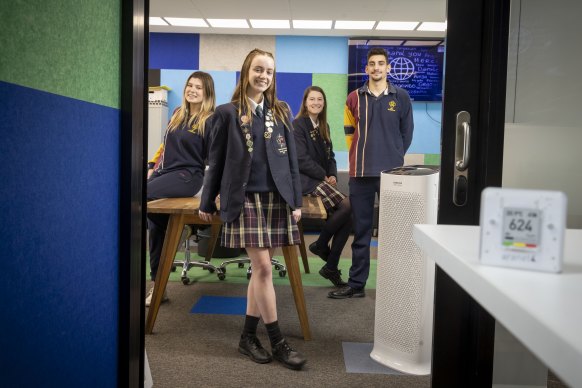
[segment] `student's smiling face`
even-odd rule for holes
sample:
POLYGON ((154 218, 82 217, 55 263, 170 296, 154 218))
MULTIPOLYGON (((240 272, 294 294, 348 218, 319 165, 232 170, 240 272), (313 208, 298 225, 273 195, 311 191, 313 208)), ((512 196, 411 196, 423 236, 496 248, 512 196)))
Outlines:
POLYGON ((265 55, 258 55, 253 58, 249 71, 249 82, 247 90, 247 94, 255 94, 264 93, 271 85, 274 76, 275 66, 273 58, 265 55))
POLYGON ((204 89, 202 80, 197 78, 190 78, 187 84, 184 92, 186 101, 191 104, 202 104, 204 97, 204 89))
POLYGON ((390 70, 390 66, 387 62, 387 58, 382 55, 372 55, 368 60, 365 70, 371 80, 376 81, 380 81, 387 78, 387 74, 390 70))
POLYGON ((314 115, 318 115, 323 110, 324 106, 324 99, 323 94, 317 91, 311 90, 308 95, 305 102, 306 108, 309 114, 314 115))

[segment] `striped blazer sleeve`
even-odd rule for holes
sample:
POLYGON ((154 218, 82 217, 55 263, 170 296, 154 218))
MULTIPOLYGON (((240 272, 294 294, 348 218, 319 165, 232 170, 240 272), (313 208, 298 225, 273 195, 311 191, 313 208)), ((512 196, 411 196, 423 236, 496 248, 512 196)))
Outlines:
POLYGON ((344 109, 344 130, 348 151, 351 147, 351 146, 355 130, 357 126, 358 114, 358 96, 357 91, 353 91, 348 95, 344 109))

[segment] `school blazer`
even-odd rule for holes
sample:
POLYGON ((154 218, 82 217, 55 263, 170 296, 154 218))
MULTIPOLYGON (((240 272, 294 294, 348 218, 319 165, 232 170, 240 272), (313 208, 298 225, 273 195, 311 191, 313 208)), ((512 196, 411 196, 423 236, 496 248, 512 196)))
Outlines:
POLYGON ((300 175, 303 194, 311 193, 327 176, 335 176, 337 179, 337 167, 332 143, 326 144, 320 136, 314 140, 310 135, 310 131, 314 130, 312 122, 309 117, 299 117, 293 121, 294 135, 296 144, 300 175), (327 148, 329 146, 329 155, 327 148))
MULTIPOLYGON (((249 179, 251 164, 251 154, 248 149, 241 126, 243 124, 238 114, 238 107, 231 103, 218 106, 212 118, 212 131, 208 158, 209 166, 205 176, 200 208, 204 212, 214 213, 216 211, 215 198, 220 192, 220 217, 225 222, 232 222, 239 217, 245 198, 245 189, 249 179)), ((277 124, 273 126, 273 132, 270 139, 261 138, 254 141, 266 141, 267 157, 273 179, 279 194, 293 210, 302 206, 301 188, 295 143, 292 129, 285 125, 278 119, 277 124)), ((268 105, 265 99, 265 113, 268 105)))

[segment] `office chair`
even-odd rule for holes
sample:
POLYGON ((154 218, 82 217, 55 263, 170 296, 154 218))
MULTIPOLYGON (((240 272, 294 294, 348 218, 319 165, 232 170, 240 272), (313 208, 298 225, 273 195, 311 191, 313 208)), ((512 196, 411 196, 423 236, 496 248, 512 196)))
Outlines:
MULTIPOLYGON (((246 274, 247 279, 250 279, 252 275, 252 267, 250 264, 250 260, 247 256, 243 258, 240 258, 229 260, 222 262, 218 268, 222 271, 223 275, 226 274, 226 265, 238 263, 238 268, 244 268, 244 264, 249 264, 246 274)), ((279 277, 285 277, 287 271, 285 265, 284 265, 276 259, 272 258, 271 263, 279 273, 279 277)))
POLYGON ((215 266, 208 261, 204 260, 191 260, 190 239, 194 235, 194 242, 198 243, 200 240, 200 236, 199 232, 202 231, 195 225, 185 225, 181 237, 179 245, 184 244, 184 260, 175 260, 173 264, 172 271, 175 271, 177 266, 182 266, 181 280, 184 285, 188 285, 191 281, 187 274, 191 267, 199 267, 209 271, 211 273, 216 272, 219 279, 224 281, 225 275, 221 268, 215 266))

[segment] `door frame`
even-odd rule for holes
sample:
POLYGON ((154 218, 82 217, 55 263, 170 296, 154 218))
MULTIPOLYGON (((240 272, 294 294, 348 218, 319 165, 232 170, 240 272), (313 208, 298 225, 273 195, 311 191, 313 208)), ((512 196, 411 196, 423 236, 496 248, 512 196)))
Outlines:
MULTIPOLYGON (((479 225, 481 191, 487 186, 501 186, 502 175, 509 23, 510 0, 447 0, 447 35, 446 40, 441 161, 438 224, 479 225), (471 116, 470 160, 468 170, 467 204, 459 207, 453 203, 455 158, 456 114, 461 111, 468 111, 471 116)), ((433 332, 433 346, 431 383, 433 387, 492 387, 493 347, 495 331, 495 319, 437 265, 435 280, 435 298, 433 332)))
POLYGON ((119 215, 119 261, 118 346, 117 381, 119 387, 144 387, 144 378, 145 308, 144 304, 145 262, 145 220, 146 186, 144 157, 146 153, 147 139, 147 104, 148 94, 146 72, 148 68, 149 14, 149 0, 121 1, 121 83, 120 177, 119 186, 120 192, 119 215))
MULTIPOLYGON (((447 0, 447 30, 444 88, 439 210, 438 224, 478 225, 481 189, 488 186, 501 186, 509 19, 510 0, 447 0), (472 138, 471 145, 473 160, 469 167, 469 186, 467 207, 460 209, 444 198, 452 198, 454 153, 455 114, 461 110, 470 110, 475 134, 472 138)), ((149 0, 122 1, 121 34, 121 88, 120 189, 118 371, 118 386, 142 387, 144 374, 144 332, 145 308, 143 304, 145 275, 145 161, 147 138, 147 81, 145 74, 148 68, 149 0)), ((432 373, 431 386, 491 386, 494 327, 494 319, 483 309, 443 271, 437 267, 435 283, 435 300, 432 373)))

